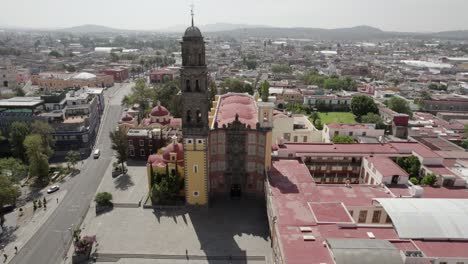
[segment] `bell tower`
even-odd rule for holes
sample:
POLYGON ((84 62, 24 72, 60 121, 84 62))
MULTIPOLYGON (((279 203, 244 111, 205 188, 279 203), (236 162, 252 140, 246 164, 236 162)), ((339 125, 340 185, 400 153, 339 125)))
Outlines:
POLYGON ((184 152, 184 160, 185 192, 187 205, 206 205, 208 202, 208 145, 209 126, 208 123, 208 114, 210 107, 207 91, 207 69, 205 61, 205 45, 202 34, 198 28, 194 26, 193 13, 192 8, 192 25, 186 29, 181 45, 182 47, 182 68, 180 73, 182 98, 183 104, 182 124, 184 152))

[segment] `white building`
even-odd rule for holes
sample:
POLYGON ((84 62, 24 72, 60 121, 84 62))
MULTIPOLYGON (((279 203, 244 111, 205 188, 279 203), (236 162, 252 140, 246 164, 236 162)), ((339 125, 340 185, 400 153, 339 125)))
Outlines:
POLYGON ((273 143, 288 142, 308 142, 306 143, 315 142, 322 142, 322 136, 321 131, 317 130, 309 120, 303 115, 294 115, 288 116, 284 114, 276 114, 273 118, 273 128, 272 135, 273 143))
POLYGON ((384 135, 385 130, 381 129, 376 129, 375 124, 345 124, 332 123, 324 125, 323 132, 322 141, 326 143, 330 143, 333 137, 338 135, 343 136, 349 136, 354 138, 362 136, 363 137, 371 137, 378 138, 384 135))

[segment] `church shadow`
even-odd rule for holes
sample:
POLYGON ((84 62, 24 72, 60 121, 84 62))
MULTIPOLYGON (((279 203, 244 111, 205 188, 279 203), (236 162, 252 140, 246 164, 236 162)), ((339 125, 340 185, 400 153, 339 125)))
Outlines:
MULTIPOLYGON (((214 264, 235 263, 249 263, 253 260, 265 259, 265 262, 257 262, 260 263, 267 263, 269 253, 256 250, 266 245, 270 247, 270 241, 265 202, 257 200, 248 200, 244 199, 238 200, 218 199, 210 203, 210 208, 200 207, 185 207, 161 209, 154 209, 153 212, 159 223, 163 217, 173 218, 175 223, 188 226, 192 225, 201 246, 200 250, 203 251, 206 258, 206 263, 214 264), (247 252, 246 249, 252 249, 252 253, 247 252)), ((187 248, 186 255, 189 261, 191 257, 199 257, 199 254, 187 248)))
POLYGON ((246 248, 254 248, 259 245, 252 245, 251 237, 261 237, 263 241, 269 241, 269 232, 265 205, 263 201, 251 200, 223 200, 218 199, 210 204, 210 208, 193 208, 188 212, 191 222, 198 237, 201 247, 208 259, 208 263, 248 263, 251 255, 246 252, 246 248))
POLYGON ((279 171, 273 166, 268 173, 268 178, 271 186, 278 189, 281 193, 285 194, 290 193, 299 193, 299 190, 296 184, 290 181, 289 178, 279 171))

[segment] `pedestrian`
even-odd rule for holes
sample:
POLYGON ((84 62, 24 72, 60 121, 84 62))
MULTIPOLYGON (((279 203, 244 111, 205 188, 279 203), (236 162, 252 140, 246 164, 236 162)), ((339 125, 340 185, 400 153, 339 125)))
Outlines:
POLYGON ((189 259, 188 254, 188 249, 186 249, 186 259, 188 260, 189 259))
POLYGON ((5 253, 3 254, 4 258, 4 262, 6 262, 6 261, 8 257, 9 256, 5 253))
POLYGON ((59 198, 56 198, 57 204, 59 202, 58 199, 59 198))
POLYGON ((15 250, 15 254, 19 253, 18 252, 18 247, 16 246, 14 248, 15 250))

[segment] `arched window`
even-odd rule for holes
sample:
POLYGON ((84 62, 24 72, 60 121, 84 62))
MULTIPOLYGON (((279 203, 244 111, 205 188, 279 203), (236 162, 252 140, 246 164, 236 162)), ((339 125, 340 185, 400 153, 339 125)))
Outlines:
POLYGON ((196 85, 195 90, 199 92, 200 90, 199 80, 196 80, 196 85))
POLYGON ((187 123, 191 123, 191 110, 188 110, 186 116, 186 121, 187 123))
POLYGON ((186 91, 189 92, 191 91, 190 80, 186 80, 186 91))
POLYGON ((202 119, 202 116, 200 110, 197 110, 196 114, 197 122, 197 123, 201 123, 202 119))

